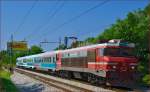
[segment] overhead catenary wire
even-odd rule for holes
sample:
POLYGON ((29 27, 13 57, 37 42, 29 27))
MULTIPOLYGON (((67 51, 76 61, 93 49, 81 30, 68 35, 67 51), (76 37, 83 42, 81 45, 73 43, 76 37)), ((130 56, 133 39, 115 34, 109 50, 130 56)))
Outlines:
MULTIPOLYGON (((59 7, 58 5, 58 9, 57 7, 56 10, 51 14, 50 15, 46 20, 47 21, 43 22, 44 23, 35 28, 36 29, 32 31, 32 33, 26 36, 25 39, 29 39, 34 36, 34 35, 36 31, 36 35, 38 31, 39 33, 43 27, 44 28, 47 24, 49 24, 51 21, 55 16, 63 7, 65 3, 64 0, 59 7)), ((57 1, 56 5, 56 7, 58 3, 57 1)), ((58 0, 58 1, 59 1, 60 0, 58 0)))
POLYGON ((15 35, 19 32, 21 28, 25 23, 25 22, 32 11, 33 9, 36 5, 38 1, 39 0, 35 0, 27 12, 24 16, 22 20, 14 32, 13 35, 15 35))
MULTIPOLYGON (((102 28, 107 28, 111 26, 113 24, 109 24, 107 25, 102 25, 95 29, 94 30, 100 30, 102 28)), ((83 36, 82 37, 88 34, 93 34, 93 31, 92 33, 89 29, 89 31, 83 32, 79 34, 77 34, 81 36, 77 36, 79 37, 83 36), (81 34, 82 34, 83 35, 81 35, 81 34)), ((98 31, 98 32, 94 31, 94 34, 96 32, 96 34, 100 32, 98 31)))
MULTIPOLYGON (((105 1, 101 2, 98 4, 92 7, 77 15, 73 17, 67 21, 57 26, 56 28, 52 29, 53 31, 53 33, 57 31, 64 26, 71 23, 72 22, 78 19, 84 15, 97 8, 103 5, 109 1, 110 0, 103 0, 105 1)), ((48 33, 47 34, 48 30, 49 27, 47 27, 46 31, 45 29, 46 32, 45 33, 40 35, 39 37, 38 35, 38 38, 42 38, 44 34, 45 37, 48 33)))

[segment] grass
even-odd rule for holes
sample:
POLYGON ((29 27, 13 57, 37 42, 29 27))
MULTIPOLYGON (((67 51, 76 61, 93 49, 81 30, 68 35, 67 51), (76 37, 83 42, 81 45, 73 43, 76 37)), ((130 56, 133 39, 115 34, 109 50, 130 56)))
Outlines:
POLYGON ((150 74, 146 74, 143 78, 143 82, 148 85, 150 85, 150 74))
POLYGON ((0 92, 18 92, 17 88, 16 87, 12 82, 10 76, 11 76, 10 72, 2 70, 0 72, 0 92))

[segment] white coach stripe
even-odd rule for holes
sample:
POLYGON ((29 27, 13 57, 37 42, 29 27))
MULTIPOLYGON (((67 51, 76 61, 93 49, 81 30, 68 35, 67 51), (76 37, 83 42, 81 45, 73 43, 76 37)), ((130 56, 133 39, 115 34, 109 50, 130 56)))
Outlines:
POLYGON ((136 63, 130 63, 130 65, 139 65, 136 63))
POLYGON ((112 62, 88 62, 88 64, 95 64, 104 65, 108 65, 106 64, 111 65, 116 65, 118 63, 112 62))

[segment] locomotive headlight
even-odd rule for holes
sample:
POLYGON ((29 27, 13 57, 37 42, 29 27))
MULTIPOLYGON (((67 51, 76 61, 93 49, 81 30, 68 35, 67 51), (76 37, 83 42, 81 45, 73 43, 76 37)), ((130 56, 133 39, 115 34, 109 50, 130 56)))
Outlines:
POLYGON ((135 69, 135 66, 131 66, 131 69, 135 69))
POLYGON ((116 66, 113 66, 113 69, 116 69, 116 66))

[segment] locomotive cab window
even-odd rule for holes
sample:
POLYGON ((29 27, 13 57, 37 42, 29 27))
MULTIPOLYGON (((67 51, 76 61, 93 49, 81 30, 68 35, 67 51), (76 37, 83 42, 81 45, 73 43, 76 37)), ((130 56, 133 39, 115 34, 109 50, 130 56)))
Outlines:
POLYGON ((99 56, 103 56, 104 50, 104 48, 100 48, 99 51, 99 56))
POLYGON ((134 49, 132 48, 106 48, 102 49, 99 49, 99 55, 101 56, 104 55, 102 56, 107 56, 120 57, 133 57, 134 55, 134 49))

